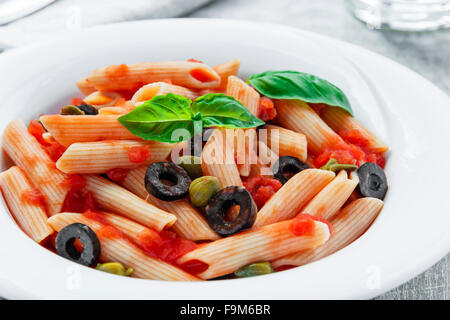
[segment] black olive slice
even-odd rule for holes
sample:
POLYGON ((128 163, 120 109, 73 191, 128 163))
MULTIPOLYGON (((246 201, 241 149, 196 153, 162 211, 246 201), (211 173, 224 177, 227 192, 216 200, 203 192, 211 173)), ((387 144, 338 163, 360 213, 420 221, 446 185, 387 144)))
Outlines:
POLYGON ((96 115, 98 114, 98 110, 94 107, 88 104, 82 104, 77 106, 75 106, 84 112, 86 116, 87 115, 96 115))
POLYGON ((188 193, 191 180, 186 170, 180 166, 170 162, 165 161, 163 162, 157 162, 150 164, 146 172, 145 179, 145 186, 147 191, 152 195, 159 199, 166 201, 172 201, 184 198, 188 193), (167 180, 174 184, 172 185, 166 184, 163 180, 167 180))
POLYGON ((309 167, 307 164, 301 161, 297 158, 290 156, 282 156, 276 161, 272 168, 273 173, 275 178, 279 180, 283 184, 287 182, 292 176, 305 169, 308 169, 309 167))
POLYGON ((87 266, 92 266, 97 262, 100 256, 101 250, 99 239, 93 230, 84 224, 79 223, 75 223, 67 226, 60 230, 55 240, 55 244, 56 250, 59 255, 77 263, 87 266), (83 249, 80 253, 74 245, 75 239, 79 239, 83 245, 83 249))
POLYGON ((383 169, 375 163, 368 162, 365 163, 356 171, 358 175, 359 179, 359 183, 357 189, 360 195, 364 197, 370 197, 377 198, 383 200, 385 196, 388 189, 387 181, 386 176, 383 169))
POLYGON ((229 236, 245 229, 251 228, 255 220, 257 211, 256 206, 249 192, 244 187, 230 186, 221 190, 212 197, 205 209, 206 217, 208 223, 215 232, 222 236, 229 236), (231 221, 227 221, 226 216, 228 210, 236 204, 240 207, 238 215, 231 221))

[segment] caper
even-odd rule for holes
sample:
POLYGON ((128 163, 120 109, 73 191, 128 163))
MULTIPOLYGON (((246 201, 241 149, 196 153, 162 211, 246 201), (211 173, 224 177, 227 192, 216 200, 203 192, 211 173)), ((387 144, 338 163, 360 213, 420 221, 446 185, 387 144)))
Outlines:
POLYGON ((274 271, 270 263, 271 262, 259 262, 261 263, 256 263, 245 266, 235 271, 235 275, 240 278, 245 277, 249 277, 267 274, 273 273, 274 271))
POLYGON ((179 158, 179 165, 185 169, 188 173, 192 180, 200 177, 204 175, 203 174, 201 166, 201 159, 200 157, 192 156, 183 156, 179 158))
POLYGON ((342 164, 337 161, 337 160, 332 158, 323 166, 319 169, 327 170, 335 172, 337 172, 341 170, 346 170, 350 171, 355 170, 359 167, 358 166, 353 164, 342 164))
POLYGON ((80 109, 78 107, 71 105, 69 105, 62 108, 60 114, 63 115, 84 115, 84 112, 80 109))
POLYGON ((107 262, 109 263, 97 264, 96 269, 102 271, 118 275, 125 276, 129 276, 132 274, 133 270, 132 268, 125 269, 125 268, 121 263, 115 262, 107 262))
POLYGON ((211 197, 215 194, 220 190, 220 184, 217 178, 213 176, 204 176, 194 180, 191 184, 189 188, 190 199, 192 204, 197 207, 202 207, 207 205, 211 197))

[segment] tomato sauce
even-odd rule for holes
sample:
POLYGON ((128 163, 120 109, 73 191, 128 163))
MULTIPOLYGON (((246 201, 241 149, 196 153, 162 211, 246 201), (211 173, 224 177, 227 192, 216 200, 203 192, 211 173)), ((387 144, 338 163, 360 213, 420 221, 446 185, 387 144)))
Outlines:
POLYGON ((40 191, 34 188, 28 190, 26 190, 22 192, 20 196, 22 201, 30 204, 42 206, 45 205, 45 198, 41 193, 40 191))
POLYGON ((95 201, 93 194, 89 191, 85 191, 86 182, 84 178, 80 175, 72 174, 62 182, 62 186, 71 186, 67 194, 62 207, 62 212, 71 212, 82 213, 88 210, 96 210, 98 206, 95 201))
POLYGON ((144 162, 149 158, 151 154, 151 150, 150 146, 140 146, 142 147, 134 146, 136 147, 131 147, 128 151, 128 155, 130 162, 135 163, 140 163, 144 162))
POLYGON ((250 193, 258 208, 262 208, 267 201, 282 187, 282 183, 278 179, 269 178, 259 175, 257 175, 250 178, 243 182, 244 186, 250 193))
POLYGON ((158 232, 151 229, 147 229, 137 235, 137 245, 148 255, 152 257, 157 258, 172 264, 175 264, 177 259, 189 252, 197 248, 197 244, 192 241, 177 237, 175 233, 171 231, 164 231, 158 232))
POLYGON ((343 130, 337 133, 340 135, 344 142, 337 140, 332 143, 320 153, 317 155, 313 156, 315 166, 319 168, 327 163, 332 158, 336 159, 339 163, 346 164, 354 164, 359 166, 367 162, 372 162, 377 164, 381 167, 384 168, 386 162, 383 155, 370 149, 369 141, 363 137, 361 133, 357 130, 343 130))
POLYGON ((272 99, 271 99, 267 97, 261 97, 259 101, 258 114, 258 118, 266 122, 272 120, 276 117, 277 113, 273 103, 272 99))
POLYGON ((71 105, 78 106, 84 104, 84 100, 80 98, 76 97, 75 97, 71 99, 71 105))
POLYGON ((299 236, 307 235, 310 236, 314 234, 315 226, 314 221, 318 221, 326 224, 329 227, 330 235, 333 231, 333 226, 325 219, 318 217, 312 216, 308 214, 304 213, 300 213, 292 220, 291 225, 291 230, 294 235, 299 236))
POLYGON ((110 179, 113 181, 120 183, 124 181, 128 174, 130 170, 129 169, 121 168, 117 168, 109 170, 106 173, 109 179, 110 179))
POLYGON ((190 58, 192 59, 188 59, 187 62, 202 63, 204 62, 196 59, 190 58))
POLYGON ((29 125, 28 128, 28 132, 35 137, 40 144, 44 146, 48 146, 51 144, 45 140, 42 135, 46 132, 46 131, 39 121, 37 120, 31 120, 29 125))
POLYGON ((118 65, 112 65, 105 68, 105 73, 108 78, 112 79, 120 77, 127 75, 127 74, 129 70, 128 66, 125 64, 122 64, 118 65))

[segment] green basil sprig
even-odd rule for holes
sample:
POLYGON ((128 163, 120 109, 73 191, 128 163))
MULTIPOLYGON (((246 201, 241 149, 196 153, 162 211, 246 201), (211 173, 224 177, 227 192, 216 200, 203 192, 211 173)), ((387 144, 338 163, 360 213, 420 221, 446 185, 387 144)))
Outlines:
POLYGON ((222 94, 208 94, 198 98, 193 102, 189 99, 179 95, 170 93, 162 96, 156 96, 135 108, 129 113, 117 119, 119 122, 133 134, 145 140, 152 140, 173 143, 179 142, 186 138, 186 136, 173 136, 174 131, 178 129, 183 129, 188 131, 191 136, 203 127, 222 127, 235 129, 242 128, 250 128, 265 124, 264 122, 256 117, 244 106, 240 102, 229 96, 222 94))
POLYGON ((298 99, 306 102, 315 103, 324 103, 331 106, 339 107, 343 109, 353 116, 353 112, 349 101, 343 91, 331 83, 325 80, 310 74, 290 70, 286 71, 268 71, 250 76, 247 81, 257 90, 262 94, 270 98, 277 99, 298 99))

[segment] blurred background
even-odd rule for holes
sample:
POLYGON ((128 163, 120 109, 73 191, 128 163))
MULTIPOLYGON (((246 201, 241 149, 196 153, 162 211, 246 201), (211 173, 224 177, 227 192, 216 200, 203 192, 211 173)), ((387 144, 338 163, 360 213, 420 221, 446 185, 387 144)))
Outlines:
MULTIPOLYGON (((41 0, 0 0, 0 52, 6 50, 63 35, 79 29, 99 24, 145 19, 178 17, 207 18, 228 18, 286 25, 320 34, 352 43, 388 57, 419 73, 450 95, 450 0, 199 0, 41 0)), ((381 299, 450 299, 450 255, 446 255, 441 261, 421 275, 401 286, 376 298, 381 299)))

